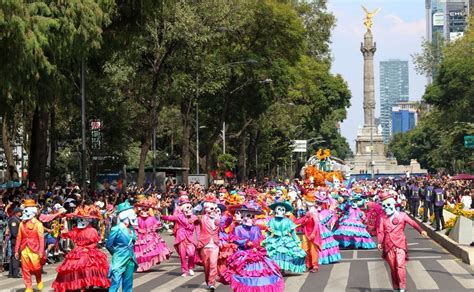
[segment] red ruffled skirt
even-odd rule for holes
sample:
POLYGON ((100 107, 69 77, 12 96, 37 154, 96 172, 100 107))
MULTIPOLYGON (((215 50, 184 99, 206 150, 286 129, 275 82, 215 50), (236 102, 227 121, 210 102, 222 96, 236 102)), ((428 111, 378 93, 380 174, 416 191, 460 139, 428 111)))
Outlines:
POLYGON ((106 254, 105 254, 96 248, 77 247, 67 254, 64 261, 57 269, 57 276, 52 285, 53 291, 61 292, 69 290, 77 290, 88 287, 97 287, 108 288, 110 285, 110 281, 108 277, 109 266, 106 254))

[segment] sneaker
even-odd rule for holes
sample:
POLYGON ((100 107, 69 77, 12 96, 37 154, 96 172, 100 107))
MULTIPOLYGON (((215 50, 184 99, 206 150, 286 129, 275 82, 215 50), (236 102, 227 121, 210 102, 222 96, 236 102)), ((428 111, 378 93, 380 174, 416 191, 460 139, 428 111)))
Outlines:
POLYGON ((184 273, 180 276, 183 277, 187 277, 187 273, 184 273))
POLYGON ((189 270, 189 274, 190 276, 194 276, 194 274, 195 274, 193 270, 189 270))

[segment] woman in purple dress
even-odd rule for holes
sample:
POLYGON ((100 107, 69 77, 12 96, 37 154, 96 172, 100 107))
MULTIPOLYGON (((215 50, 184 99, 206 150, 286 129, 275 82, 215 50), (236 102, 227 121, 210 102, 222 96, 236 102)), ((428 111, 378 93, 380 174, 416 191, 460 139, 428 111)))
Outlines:
POLYGON ((227 268, 224 273, 225 280, 230 283, 232 290, 236 292, 279 292, 284 291, 284 282, 278 265, 266 255, 266 250, 260 244, 263 239, 261 228, 253 224, 255 215, 261 213, 260 209, 257 205, 251 204, 246 204, 240 209, 242 216, 242 224, 236 227, 230 236, 231 240, 238 245, 238 250, 227 259, 227 268))

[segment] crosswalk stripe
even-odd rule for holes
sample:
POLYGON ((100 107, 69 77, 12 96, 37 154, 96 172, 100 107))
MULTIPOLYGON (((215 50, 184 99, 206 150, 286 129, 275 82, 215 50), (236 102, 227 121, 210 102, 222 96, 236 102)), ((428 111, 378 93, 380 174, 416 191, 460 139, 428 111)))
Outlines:
MULTIPOLYGON (((0 288, 2 289, 4 288, 11 289, 12 292, 15 288, 16 289, 26 288, 22 280, 22 283, 18 285, 13 286, 1 287, 0 288)), ((52 275, 50 275, 46 277, 42 277, 43 284, 44 283, 54 281, 55 277, 56 279, 56 274, 52 275)), ((32 274, 32 278, 33 286, 35 287, 36 283, 35 278, 32 274)))
POLYGON ((145 275, 137 279, 134 279, 134 281, 133 288, 137 288, 136 287, 149 281, 152 280, 162 274, 170 271, 174 269, 176 269, 176 265, 161 265, 158 267, 163 269, 162 270, 154 272, 149 272, 145 275))
POLYGON ((306 272, 306 273, 301 274, 288 277, 285 278, 285 291, 300 291, 305 282, 310 274, 310 272, 306 272))
MULTIPOLYGON (((206 288, 208 287, 207 286, 205 282, 204 282, 200 285, 201 286, 190 291, 193 292, 206 292, 210 290, 206 288)), ((226 287, 224 286, 220 283, 216 283, 216 287, 215 285, 216 290, 218 290, 218 288, 222 286, 222 287, 226 287)))
POLYGON ((325 292, 340 291, 345 291, 346 289, 349 277, 350 263, 337 263, 339 264, 334 264, 334 266, 331 271, 328 282, 324 290, 325 292))
POLYGON ((413 280, 418 291, 419 290, 426 290, 439 289, 438 285, 436 283, 432 277, 429 274, 421 263, 420 261, 408 261, 407 264, 407 273, 413 280))
POLYGON ((182 277, 178 277, 174 280, 172 282, 166 283, 166 282, 158 286, 150 291, 151 292, 155 292, 168 291, 172 291, 172 290, 177 288, 184 284, 190 280, 202 274, 201 272, 195 272, 195 275, 193 276, 182 277))
POLYGON ((392 289, 392 287, 389 276, 387 268, 385 264, 385 262, 375 261, 377 262, 368 262, 368 268, 370 288, 373 289, 392 289))
POLYGON ((467 289, 474 289, 474 279, 471 274, 467 271, 460 265, 456 261, 452 260, 438 260, 437 262, 447 271, 451 274, 456 281, 458 281, 461 285, 467 289))

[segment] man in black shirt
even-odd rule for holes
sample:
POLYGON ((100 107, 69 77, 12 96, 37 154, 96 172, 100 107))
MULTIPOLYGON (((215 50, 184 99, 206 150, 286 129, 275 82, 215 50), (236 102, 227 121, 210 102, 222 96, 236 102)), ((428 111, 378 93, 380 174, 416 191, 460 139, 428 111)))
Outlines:
POLYGON ((16 207, 13 211, 13 215, 8 221, 8 225, 7 234, 9 235, 11 247, 12 250, 10 259, 9 268, 9 272, 8 277, 15 278, 20 278, 19 271, 19 263, 20 265, 19 259, 16 258, 13 251, 15 247, 16 243, 16 239, 18 234, 19 226, 21 221, 20 217, 22 214, 22 208, 16 207))

